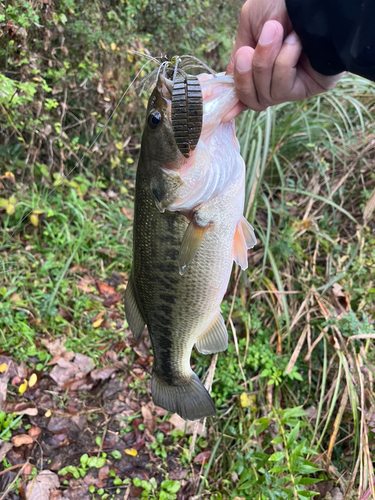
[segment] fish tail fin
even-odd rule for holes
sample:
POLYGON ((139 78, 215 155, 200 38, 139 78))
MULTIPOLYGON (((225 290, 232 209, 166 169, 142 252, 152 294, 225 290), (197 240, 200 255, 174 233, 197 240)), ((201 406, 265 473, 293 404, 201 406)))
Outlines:
POLYGON ((185 420, 197 420, 216 415, 216 409, 213 400, 205 388, 196 374, 193 371, 189 380, 180 385, 169 385, 165 382, 155 373, 153 373, 151 387, 153 400, 154 404, 172 413, 176 413, 185 420))

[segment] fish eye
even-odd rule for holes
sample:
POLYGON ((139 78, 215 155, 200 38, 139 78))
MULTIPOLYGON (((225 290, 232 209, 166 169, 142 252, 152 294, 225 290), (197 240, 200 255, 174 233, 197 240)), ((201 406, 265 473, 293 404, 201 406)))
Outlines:
POLYGON ((148 124, 150 128, 154 130, 155 129, 158 127, 162 120, 162 117, 159 111, 155 110, 150 112, 148 119, 148 124))

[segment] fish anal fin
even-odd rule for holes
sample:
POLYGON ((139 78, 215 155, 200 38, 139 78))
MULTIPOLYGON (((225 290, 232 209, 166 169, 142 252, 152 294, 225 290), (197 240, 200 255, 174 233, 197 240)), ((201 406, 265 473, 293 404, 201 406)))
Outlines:
POLYGON ((228 335, 224 320, 220 312, 207 330, 200 336, 196 342, 196 347, 200 353, 205 354, 209 354, 214 353, 221 352, 226 350, 228 346, 228 335))
POLYGON ((197 420, 216 415, 216 409, 213 400, 195 373, 191 371, 191 376, 180 383, 175 385, 169 385, 164 381, 155 373, 152 374, 151 390, 154 404, 172 413, 176 413, 185 420, 197 420))
POLYGON ((248 265, 247 250, 253 247, 257 242, 254 232, 253 228, 245 218, 246 217, 242 217, 242 219, 238 222, 235 233, 234 237, 233 246, 233 257, 236 263, 240 265, 243 270, 247 269, 248 265))
POLYGON ((204 222, 200 219, 198 214, 195 212, 193 216, 191 221, 188 226, 183 237, 180 249, 179 258, 179 271, 182 276, 184 274, 188 266, 194 257, 205 235, 209 229, 213 224, 212 222, 204 222))
POLYGON ((136 300, 134 292, 134 288, 132 276, 130 276, 127 286, 125 294, 125 312, 127 321, 134 338, 137 340, 141 337, 145 327, 145 322, 139 310, 136 300))

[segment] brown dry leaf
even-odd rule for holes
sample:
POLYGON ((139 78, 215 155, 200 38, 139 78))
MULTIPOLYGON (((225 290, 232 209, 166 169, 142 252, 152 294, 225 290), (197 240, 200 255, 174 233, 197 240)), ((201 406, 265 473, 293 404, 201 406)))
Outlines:
POLYGON ((204 451, 198 454, 194 459, 194 463, 203 464, 208 462, 211 456, 212 452, 212 451, 208 450, 210 451, 204 451))
POLYGON ((176 414, 173 414, 169 421, 173 425, 176 430, 180 430, 187 435, 192 435, 195 430, 195 426, 197 426, 197 435, 204 437, 208 436, 207 435, 207 428, 203 424, 203 422, 198 421, 186 421, 176 414), (185 425, 186 427, 186 433, 185 430, 185 425))
POLYGON ((33 440, 37 440, 41 434, 41 428, 37 426, 30 426, 32 427, 28 430, 28 434, 33 440))
POLYGON ((79 289, 86 293, 92 293, 96 291, 95 286, 94 288, 95 283, 95 279, 94 279, 89 276, 85 275, 80 281, 77 285, 78 289, 79 289))
POLYGON ((142 406, 141 410, 143 419, 146 429, 147 429, 152 433, 155 431, 157 423, 157 419, 156 415, 153 415, 154 405, 151 400, 147 405, 142 406))
POLYGON ((90 375, 93 380, 105 380, 111 377, 113 373, 119 370, 124 368, 124 365, 120 362, 115 362, 112 366, 108 366, 103 368, 96 369, 91 372, 90 375))
POLYGON ((18 434, 20 435, 13 436, 11 439, 12 442, 15 447, 19 447, 23 445, 28 445, 34 443, 33 438, 26 434, 18 434))
POLYGON ((18 415, 23 414, 30 416, 36 416, 38 413, 35 403, 31 402, 27 402, 29 403, 20 403, 16 404, 12 410, 12 414, 13 413, 18 415))
POLYGON ((64 345, 66 339, 65 335, 53 341, 49 342, 42 339, 42 343, 53 357, 59 356, 63 356, 67 351, 64 345))
POLYGON ((75 378, 75 376, 79 371, 79 367, 74 363, 67 361, 63 358, 60 358, 49 374, 52 379, 56 382, 58 386, 62 387, 68 380, 75 378))
POLYGON ((109 307, 121 301, 123 297, 116 293, 116 294, 109 296, 111 297, 106 298, 104 302, 103 301, 103 306, 108 307, 109 307))
POLYGON ((111 286, 104 282, 101 282, 97 281, 96 284, 100 294, 101 295, 108 297, 116 294, 116 290, 111 286))
POLYGON ((79 369, 82 373, 86 374, 88 373, 95 368, 95 364, 91 358, 85 355, 77 353, 76 355, 75 353, 74 363, 79 369))
POLYGON ((48 470, 44 470, 38 474, 35 479, 28 482, 26 489, 26 498, 29 500, 50 500, 50 490, 59 488, 59 482, 58 475, 48 470))
POLYGON ((349 312, 350 308, 350 301, 348 295, 343 291, 343 287, 338 283, 334 283, 332 287, 332 292, 334 296, 336 299, 338 306, 338 311, 339 313, 344 312, 349 312))
POLYGON ((98 475, 99 480, 104 480, 108 478, 109 476, 109 466, 107 465, 105 466, 104 466, 99 470, 98 475))
POLYGON ((13 443, 3 442, 2 443, 0 446, 0 462, 4 459, 7 453, 13 448, 13 443))
POLYGON ((367 224, 367 222, 371 217, 374 211, 375 207, 375 188, 367 202, 365 207, 363 216, 364 220, 364 223, 367 224))
POLYGON ((121 207, 121 213, 128 218, 129 221, 133 221, 134 217, 134 209, 130 208, 121 207))

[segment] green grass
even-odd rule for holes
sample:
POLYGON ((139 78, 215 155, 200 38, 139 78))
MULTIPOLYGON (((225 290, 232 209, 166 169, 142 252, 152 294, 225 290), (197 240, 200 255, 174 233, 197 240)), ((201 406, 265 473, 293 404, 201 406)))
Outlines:
MULTIPOLYGON (((374 129, 367 110, 372 106, 374 86, 362 80, 345 79, 336 91, 305 103, 286 104, 259 114, 247 113, 239 120, 238 133, 247 167, 246 214, 255 228, 259 242, 250 256, 249 269, 240 275, 235 272, 222 308, 231 339, 227 352, 219 355, 212 390, 219 416, 209 422, 209 440, 196 439, 191 459, 208 446, 213 452, 202 472, 198 490, 205 498, 286 499, 308 498, 315 482, 333 480, 344 491, 362 498, 373 480, 371 461, 375 433, 369 429, 375 402, 371 377, 375 376, 374 335, 375 229, 372 223, 362 228, 363 210, 375 186, 375 176, 372 169, 374 129)), ((39 173, 34 185, 7 181, 7 199, 16 196, 14 212, 1 212, 3 229, 0 245, 2 259, 0 317, 1 351, 29 364, 37 357, 39 370, 48 371, 49 356, 41 340, 65 337, 67 349, 90 355, 98 366, 103 352, 128 335, 122 301, 106 308, 95 284, 117 273, 124 279, 117 292, 123 293, 131 264, 132 248, 132 220, 134 169, 126 168, 123 182, 80 173, 59 184, 59 178, 39 173), (100 313, 106 321, 98 329, 93 324, 100 313), (82 280, 91 280, 88 290, 82 290, 82 280), (32 224, 31 214, 37 215, 37 226, 32 224)), ((209 356, 193 355, 196 373, 203 377, 211 361, 209 356)), ((181 437, 180 462, 187 467, 187 440, 181 437)), ((145 384, 133 387, 134 394, 146 395, 145 384)))

